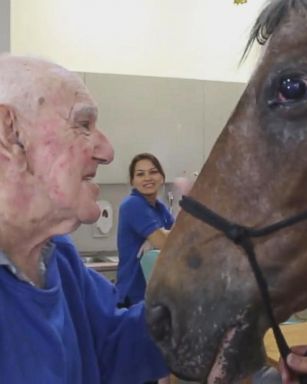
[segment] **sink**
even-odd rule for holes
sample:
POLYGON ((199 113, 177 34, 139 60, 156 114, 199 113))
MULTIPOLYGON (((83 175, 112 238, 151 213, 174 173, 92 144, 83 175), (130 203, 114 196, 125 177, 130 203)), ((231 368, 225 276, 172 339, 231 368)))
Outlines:
POLYGON ((118 252, 116 251, 100 251, 94 252, 91 251, 87 252, 80 252, 80 254, 86 264, 93 263, 109 263, 111 262, 118 263, 118 252))

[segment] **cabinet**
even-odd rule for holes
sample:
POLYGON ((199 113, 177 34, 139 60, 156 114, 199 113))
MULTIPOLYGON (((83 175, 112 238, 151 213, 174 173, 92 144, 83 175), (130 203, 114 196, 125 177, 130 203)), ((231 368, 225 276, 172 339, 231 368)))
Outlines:
POLYGON ((231 114, 245 87, 243 83, 222 82, 201 80, 122 75, 84 73, 82 77, 98 105, 99 112, 98 125, 111 141, 115 150, 115 158, 112 164, 99 167, 96 179, 97 183, 128 183, 128 167, 133 156, 141 152, 151 152, 159 158, 165 170, 167 181, 172 182, 175 178, 184 174, 190 177, 194 171, 200 171, 204 161, 208 156, 214 143, 231 114))
POLYGON ((184 172, 189 175, 200 168, 203 162, 204 146, 204 111, 203 82, 196 80, 101 74, 85 73, 85 82, 95 100, 98 104, 99 114, 98 123, 101 130, 105 133, 112 143, 115 150, 115 158, 112 164, 99 167, 96 179, 98 183, 128 183, 128 166, 133 156, 141 152, 151 152, 159 158, 166 172, 167 181, 172 182, 176 176, 181 176, 184 172))

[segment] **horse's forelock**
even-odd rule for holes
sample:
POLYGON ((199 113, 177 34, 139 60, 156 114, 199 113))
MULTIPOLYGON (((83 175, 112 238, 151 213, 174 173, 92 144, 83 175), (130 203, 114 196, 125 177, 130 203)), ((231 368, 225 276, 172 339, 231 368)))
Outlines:
POLYGON ((254 43, 256 40, 260 45, 264 45, 280 24, 287 16, 292 9, 298 11, 301 9, 307 10, 307 0, 270 0, 267 4, 258 17, 254 25, 251 30, 249 38, 242 56, 241 62, 245 59, 254 43))

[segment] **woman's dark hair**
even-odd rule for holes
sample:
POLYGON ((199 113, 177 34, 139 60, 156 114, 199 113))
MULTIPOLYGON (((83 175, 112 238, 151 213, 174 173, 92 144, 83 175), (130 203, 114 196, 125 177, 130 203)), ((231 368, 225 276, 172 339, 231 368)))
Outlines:
POLYGON ((152 162, 153 164, 157 169, 159 173, 163 176, 163 177, 165 181, 165 173, 160 162, 153 154, 147 153, 141 153, 134 156, 129 166, 129 174, 130 184, 132 184, 132 182, 134 175, 135 169, 137 162, 141 161, 142 160, 148 160, 152 162))

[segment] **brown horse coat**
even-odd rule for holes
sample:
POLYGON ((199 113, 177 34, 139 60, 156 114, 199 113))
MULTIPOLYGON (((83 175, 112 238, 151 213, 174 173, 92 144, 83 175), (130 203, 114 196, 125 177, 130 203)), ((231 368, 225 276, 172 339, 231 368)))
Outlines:
MULTIPOLYGON (((262 44, 267 40, 263 57, 236 108, 222 132, 199 176, 190 194, 195 199, 232 221, 255 228, 263 227, 307 209, 307 0, 275 0, 270 2, 257 21, 251 37, 250 44, 256 37, 262 44)), ((180 212, 173 230, 164 249, 161 253, 148 288, 147 297, 147 317, 151 330, 173 371, 180 376, 209 383, 230 384, 252 372, 261 366, 264 358, 262 338, 269 325, 256 282, 244 252, 221 233, 184 212, 180 212)), ((259 264, 267 281, 275 315, 278 321, 286 320, 292 313, 307 307, 307 222, 303 222, 275 234, 254 240, 259 264)))

